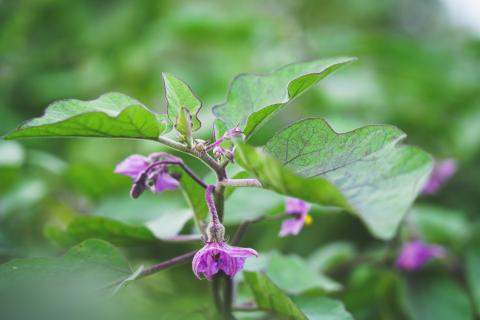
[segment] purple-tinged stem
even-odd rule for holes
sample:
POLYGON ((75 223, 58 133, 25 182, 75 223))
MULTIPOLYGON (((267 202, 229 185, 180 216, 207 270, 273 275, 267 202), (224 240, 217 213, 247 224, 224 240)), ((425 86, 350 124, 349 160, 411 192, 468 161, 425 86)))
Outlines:
POLYGON ((289 216, 288 215, 288 214, 283 213, 281 214, 269 216, 263 216, 253 219, 249 219, 242 222, 242 223, 237 230, 232 241, 232 245, 238 245, 250 225, 259 222, 266 220, 272 221, 281 219, 289 216))
POLYGON ((136 279, 142 278, 144 277, 166 269, 179 264, 185 263, 191 260, 196 253, 196 251, 192 251, 187 253, 162 262, 145 269, 140 273, 136 279))
POLYGON ((257 187, 261 188, 262 184, 256 179, 227 179, 220 181, 219 184, 226 187, 257 187))
POLYGON ((247 303, 240 305, 234 306, 231 308, 235 311, 250 312, 258 311, 259 310, 255 303, 253 302, 249 303, 247 303))
POLYGON ((211 214, 211 219, 213 224, 216 225, 220 224, 218 215, 214 200, 214 196, 215 186, 211 185, 208 185, 206 189, 205 197, 206 199, 207 205, 211 214))
POLYGON ((210 168, 216 173, 219 179, 223 179, 225 176, 225 169, 218 164, 216 160, 211 157, 208 153, 196 151, 196 150, 183 144, 163 136, 158 137, 158 142, 159 142, 174 149, 194 156, 198 158, 204 162, 210 168))
POLYGON ((158 165, 177 165, 181 167, 189 176, 203 188, 206 188, 207 186, 203 181, 203 180, 198 177, 195 173, 180 160, 161 160, 156 162, 155 162, 148 167, 147 170, 152 168, 158 165))
POLYGON ((205 150, 208 151, 212 149, 217 146, 219 146, 222 142, 223 144, 224 139, 222 138, 219 139, 215 141, 211 144, 206 147, 205 150))

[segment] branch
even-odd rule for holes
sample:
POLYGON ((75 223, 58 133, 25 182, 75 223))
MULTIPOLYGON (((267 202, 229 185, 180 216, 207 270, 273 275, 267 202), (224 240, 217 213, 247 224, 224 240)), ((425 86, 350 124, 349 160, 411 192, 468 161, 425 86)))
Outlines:
POLYGON ((198 241, 202 240, 202 235, 198 234, 189 234, 187 235, 178 235, 160 239, 163 241, 170 242, 183 242, 194 241, 198 241))
POLYGON ((170 164, 175 164, 181 167, 190 177, 202 187, 206 190, 207 186, 203 181, 203 180, 198 177, 193 171, 182 162, 179 162, 177 163, 174 162, 170 164))
POLYGON ((269 216, 263 216, 253 219, 248 219, 243 222, 242 223, 237 230, 232 241, 232 245, 238 245, 238 244, 250 225, 256 223, 266 220, 272 221, 281 219, 288 216, 284 213, 281 214, 269 216))
POLYGON ((225 168, 219 165, 217 161, 207 153, 204 151, 198 151, 194 148, 190 148, 186 145, 180 143, 176 141, 170 139, 166 137, 160 136, 157 141, 165 145, 178 151, 192 155, 200 159, 216 173, 219 180, 225 179, 226 175, 225 168))
POLYGON ((179 264, 185 263, 190 261, 196 253, 198 251, 193 251, 187 253, 162 262, 158 264, 152 266, 148 268, 144 269, 140 273, 135 279, 139 279, 166 269, 179 264))
POLYGON ((219 185, 226 187, 255 187, 262 188, 262 184, 256 179, 225 179, 223 180, 218 182, 219 185))

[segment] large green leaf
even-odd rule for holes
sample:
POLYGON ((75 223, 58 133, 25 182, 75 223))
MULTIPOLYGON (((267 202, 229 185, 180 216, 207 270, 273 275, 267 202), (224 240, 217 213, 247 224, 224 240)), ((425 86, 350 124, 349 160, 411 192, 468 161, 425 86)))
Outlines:
POLYGON ((251 289, 255 298, 256 303, 259 309, 272 312, 289 317, 289 319, 300 320, 304 320, 308 319, 302 311, 294 304, 290 298, 286 295, 264 274, 260 272, 244 272, 244 276, 247 283, 251 289))
POLYGON ((415 320, 469 320, 473 319, 473 314, 470 302, 468 296, 459 285, 449 279, 447 275, 424 275, 418 276, 413 276, 407 280, 402 287, 403 300, 404 300, 406 311, 410 319, 415 320))
POLYGON ((316 250, 309 256, 307 260, 310 267, 314 270, 318 270, 323 272, 333 270, 337 265, 342 264, 353 259, 356 254, 356 249, 351 243, 342 241, 337 241, 325 245, 316 250))
POLYGON ((48 107, 42 117, 36 118, 27 122, 5 137, 9 139, 31 137, 56 137, 60 136, 73 137, 109 137, 124 138, 155 139, 168 129, 168 123, 164 117, 151 111, 138 101, 126 95, 119 93, 107 93, 92 101, 84 101, 72 99, 55 102, 48 107))
POLYGON ((345 308, 343 304, 339 301, 324 297, 294 297, 293 300, 296 305, 302 310, 309 320, 353 320, 352 316, 345 308))
POLYGON ((25 286, 38 288, 45 286, 52 290, 61 290, 72 289, 78 291, 84 290, 91 292, 108 287, 113 284, 120 283, 126 280, 130 280, 135 273, 120 252, 107 242, 100 240, 88 240, 70 249, 63 257, 57 258, 45 258, 23 259, 13 260, 0 266, 0 295, 7 293, 14 288, 18 289, 25 286))
POLYGON ((338 283, 325 276, 320 273, 313 270, 309 266, 303 259, 298 256, 292 255, 285 256, 274 251, 270 256, 266 272, 270 279, 280 288, 284 291, 291 294, 300 294, 307 291, 315 290, 319 290, 323 292, 328 292, 337 291, 342 287, 338 283))
POLYGON ((194 94, 189 86, 185 83, 171 74, 163 73, 163 78, 167 103, 167 111, 168 117, 172 123, 176 124, 177 129, 180 133, 185 134, 185 125, 179 126, 179 120, 183 118, 183 121, 191 121, 191 128, 193 132, 200 128, 201 124, 197 116, 202 106, 201 102, 194 94), (182 109, 186 109, 191 117, 191 119, 185 119, 183 114, 182 109))
POLYGON ((409 218, 416 225, 416 230, 422 237, 422 239, 429 243, 443 244, 452 248, 462 248, 469 238, 469 237, 472 232, 472 226, 468 220, 464 212, 456 210, 428 205, 417 205, 412 208, 409 218))
POLYGON ((432 161, 428 154, 415 147, 397 146, 398 142, 405 137, 404 133, 392 126, 368 126, 343 134, 337 134, 323 119, 307 119, 296 123, 276 134, 267 144, 265 148, 268 153, 260 149, 238 142, 236 158, 243 167, 257 176, 264 186, 277 192, 320 204, 339 206, 358 215, 374 235, 383 239, 392 238, 403 216, 421 189, 431 170, 432 161))
POLYGON ((221 119, 228 128, 232 128, 238 125, 242 128, 245 134, 249 136, 266 120, 283 106, 294 98, 343 65, 356 59, 347 57, 342 57, 338 58, 322 59, 306 62, 293 64, 285 66, 270 74, 266 75, 240 74, 231 83, 226 102, 213 108, 213 112, 217 118, 221 119))
POLYGON ((64 231, 61 227, 54 225, 49 225, 45 230, 46 235, 52 240, 62 247, 69 246, 82 241, 92 238, 101 239, 112 243, 116 245, 124 246, 128 246, 132 245, 136 246, 149 243, 153 243, 157 240, 154 235, 147 227, 130 225, 110 218, 95 216, 80 216, 72 220, 64 231))

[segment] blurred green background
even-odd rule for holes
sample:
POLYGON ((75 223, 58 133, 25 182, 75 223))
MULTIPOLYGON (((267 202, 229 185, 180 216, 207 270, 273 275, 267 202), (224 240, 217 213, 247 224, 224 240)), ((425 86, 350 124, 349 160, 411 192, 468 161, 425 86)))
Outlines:
MULTIPOLYGON (((119 91, 135 97, 156 111, 164 111, 165 105, 161 71, 171 72, 189 83, 204 103, 202 137, 210 140, 213 117, 210 108, 224 99, 230 81, 238 72, 264 73, 292 62, 328 56, 357 56, 359 60, 331 76, 287 107, 255 135, 252 143, 261 144, 289 122, 310 116, 325 117, 337 131, 343 132, 367 124, 394 124, 409 134, 407 142, 421 147, 437 158, 454 158, 459 164, 459 172, 437 195, 418 200, 424 210, 440 211, 457 227, 442 240, 461 256, 464 245, 458 238, 471 229, 478 230, 480 195, 480 26, 466 17, 480 10, 476 1, 395 0, 263 1, 118 1, 2 0, 0 4, 0 133, 4 134, 29 118, 40 116, 48 103, 65 98, 92 99, 107 91, 119 91)), ((34 139, 18 142, 0 142, 0 262, 14 258, 57 254, 86 235, 79 234, 77 239, 66 239, 61 230, 78 216, 102 215, 133 225, 139 225, 174 208, 186 206, 178 193, 144 198, 135 202, 128 197, 130 179, 112 174, 115 164, 131 153, 147 154, 163 147, 152 142, 92 139, 34 139)), ((279 224, 253 226, 244 243, 262 251, 275 249, 304 256, 328 243, 341 240, 351 243, 360 250, 382 247, 353 216, 316 212, 314 224, 294 238, 277 239, 279 224)), ((209 297, 202 293, 209 284, 195 280, 188 265, 141 281, 140 285, 128 286, 126 296, 147 314, 161 312, 164 319, 175 319, 167 313, 190 305, 210 304, 209 297)), ((392 290, 395 276, 389 269, 377 271, 365 266, 337 276, 347 289, 339 295, 357 319, 401 319, 408 317, 392 290)), ((134 265, 162 260, 198 247, 193 245, 168 244, 147 239, 143 242, 107 239, 123 248, 134 265)), ((241 191, 227 208, 233 226, 240 216, 282 211, 281 199, 253 191, 241 191)), ((206 167, 187 159, 197 171, 207 174, 206 167)))

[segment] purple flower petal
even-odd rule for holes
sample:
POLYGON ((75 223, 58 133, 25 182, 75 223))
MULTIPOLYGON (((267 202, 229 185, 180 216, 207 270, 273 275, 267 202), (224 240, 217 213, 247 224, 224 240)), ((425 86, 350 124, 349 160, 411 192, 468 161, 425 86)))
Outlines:
POLYGON ((290 219, 283 221, 281 229, 279 235, 280 237, 284 237, 290 235, 296 235, 300 232, 304 225, 304 219, 293 218, 295 219, 290 219))
POLYGON ((281 229, 279 233, 279 237, 284 237, 288 235, 296 235, 300 232, 303 227, 305 223, 305 219, 311 206, 303 200, 299 199, 289 198, 286 203, 286 213, 294 216, 294 218, 283 221, 281 229))
POLYGON ((232 247, 223 242, 209 242, 202 249, 197 252, 192 261, 192 269, 197 278, 201 279, 203 275, 207 280, 212 280, 214 275, 221 270, 226 274, 233 278, 243 267, 246 259, 251 256, 258 255, 256 251, 250 248, 232 247))
POLYGON ((436 163, 433 170, 422 191, 423 194, 434 194, 453 176, 457 169, 456 162, 451 159, 440 161, 436 163))
POLYGON ((154 177, 155 181, 155 183, 149 188, 154 192, 161 192, 167 190, 173 190, 177 189, 179 185, 179 181, 170 176, 167 172, 161 172, 163 173, 159 173, 154 177))
POLYGON ((307 203, 300 199, 290 198, 287 200, 286 207, 286 213, 291 214, 302 214, 306 215, 308 212, 311 206, 307 203))
POLYGON ((445 253, 445 249, 443 247, 436 245, 428 245, 418 240, 415 240, 408 243, 403 246, 397 259, 395 263, 396 267, 399 269, 407 271, 414 271, 419 269, 428 262, 434 258, 444 257, 445 253))
POLYGON ((150 164, 147 158, 143 156, 139 155, 131 155, 123 161, 117 165, 114 172, 120 174, 134 178, 137 178, 140 173, 147 169, 150 164))

